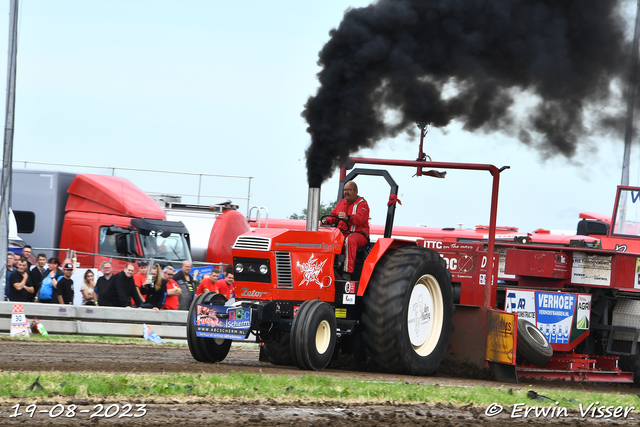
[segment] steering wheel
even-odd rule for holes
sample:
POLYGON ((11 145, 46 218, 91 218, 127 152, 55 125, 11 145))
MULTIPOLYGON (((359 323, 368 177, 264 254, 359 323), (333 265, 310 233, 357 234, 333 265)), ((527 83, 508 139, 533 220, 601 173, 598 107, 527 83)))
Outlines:
POLYGON ((336 228, 338 224, 340 221, 344 222, 347 227, 347 229, 349 228, 349 224, 347 220, 339 217, 336 215, 328 214, 330 215, 325 215, 320 218, 320 220, 322 223, 325 219, 330 217, 338 220, 336 223, 332 224, 322 224, 323 227, 331 227, 336 228))

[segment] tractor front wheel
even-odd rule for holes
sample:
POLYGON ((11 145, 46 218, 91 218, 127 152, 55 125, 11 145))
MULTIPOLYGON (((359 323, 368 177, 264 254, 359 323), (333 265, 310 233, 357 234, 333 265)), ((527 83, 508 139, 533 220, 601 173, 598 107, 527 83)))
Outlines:
POLYGON ((198 304, 209 304, 219 306, 224 305, 227 300, 223 295, 212 293, 206 293, 198 296, 193 302, 189 311, 187 329, 187 338, 189 349, 193 357, 198 361, 206 363, 212 363, 219 362, 225 359, 229 352, 232 341, 228 339, 209 338, 197 337, 196 332, 195 319, 197 312, 197 308, 198 304))
POLYGON ((304 302, 299 308, 293 322, 290 337, 290 348, 293 363, 301 369, 321 371, 329 364, 333 355, 337 338, 336 333, 337 329, 334 311, 328 303, 318 300, 310 300, 304 302))
POLYGON ((294 364, 292 359, 290 341, 290 332, 282 332, 282 333, 278 341, 269 342, 264 344, 264 350, 269 360, 269 362, 275 365, 290 366, 294 364))
POLYGON ((194 319, 196 315, 197 305, 201 303, 202 299, 204 298, 204 294, 201 294, 194 299, 192 303, 188 314, 187 331, 187 340, 189 349, 191 354, 194 359, 200 362, 206 362, 206 358, 200 350, 199 342, 197 342, 198 337, 196 336, 195 323, 194 319))

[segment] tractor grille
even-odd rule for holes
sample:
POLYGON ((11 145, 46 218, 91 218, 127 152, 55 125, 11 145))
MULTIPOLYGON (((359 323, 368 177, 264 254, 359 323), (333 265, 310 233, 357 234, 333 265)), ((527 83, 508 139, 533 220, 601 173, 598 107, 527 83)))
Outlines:
POLYGON ((291 259, 290 252, 286 251, 275 251, 276 266, 277 286, 279 288, 293 289, 292 272, 291 259))
POLYGON ((237 238, 237 239, 233 247, 235 249, 245 249, 265 251, 269 250, 270 243, 270 239, 261 237, 241 236, 237 238))

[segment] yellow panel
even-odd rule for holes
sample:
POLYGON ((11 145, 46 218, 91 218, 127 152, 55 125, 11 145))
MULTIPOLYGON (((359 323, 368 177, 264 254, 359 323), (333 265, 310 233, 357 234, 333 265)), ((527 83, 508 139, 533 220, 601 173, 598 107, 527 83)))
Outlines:
POLYGON ((508 313, 496 310, 489 310, 487 314, 487 336, 486 359, 495 362, 512 365, 515 365, 515 354, 517 330, 517 316, 513 313, 508 313))
POLYGON ((335 317, 338 318, 346 318, 347 310, 345 309, 340 308, 336 308, 335 311, 335 317))

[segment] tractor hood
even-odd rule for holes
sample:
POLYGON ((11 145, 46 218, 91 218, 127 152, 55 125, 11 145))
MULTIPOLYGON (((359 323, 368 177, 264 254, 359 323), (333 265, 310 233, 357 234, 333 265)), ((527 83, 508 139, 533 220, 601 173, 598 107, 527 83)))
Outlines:
POLYGON ((335 254, 340 253, 344 242, 344 237, 338 229, 332 228, 326 228, 315 231, 276 229, 255 229, 241 235, 237 239, 232 249, 256 250, 267 251, 300 251, 331 252, 335 254))
POLYGON ((337 228, 322 228, 317 231, 274 229, 256 229, 238 236, 232 249, 236 298, 255 300, 296 300, 319 299, 332 302, 335 298, 335 282, 333 272, 335 256, 340 253, 345 238, 337 228))
POLYGON ((78 174, 68 188, 69 197, 66 207, 67 212, 72 211, 87 212, 123 216, 127 217, 166 220, 166 213, 159 207, 155 201, 127 179, 120 177, 90 174, 78 174))

